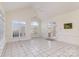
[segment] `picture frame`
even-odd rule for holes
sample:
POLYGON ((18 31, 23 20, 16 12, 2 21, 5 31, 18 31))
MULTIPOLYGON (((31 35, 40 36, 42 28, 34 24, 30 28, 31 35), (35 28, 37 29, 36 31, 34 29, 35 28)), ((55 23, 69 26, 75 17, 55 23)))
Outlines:
POLYGON ((64 23, 64 29, 72 29, 72 23, 64 23))

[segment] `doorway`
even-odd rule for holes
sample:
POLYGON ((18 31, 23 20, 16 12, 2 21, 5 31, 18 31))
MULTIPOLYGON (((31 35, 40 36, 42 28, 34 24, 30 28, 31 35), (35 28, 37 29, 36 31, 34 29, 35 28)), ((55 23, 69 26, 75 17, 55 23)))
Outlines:
POLYGON ((48 38, 51 39, 55 39, 56 37, 56 22, 49 22, 48 25, 48 38))
POLYGON ((21 38, 25 37, 26 33, 25 34, 25 29, 26 23, 23 21, 12 21, 12 37, 15 38, 21 38))
POLYGON ((41 25, 40 21, 36 20, 35 20, 31 22, 31 30, 32 30, 31 34, 32 38, 36 38, 41 37, 41 25))

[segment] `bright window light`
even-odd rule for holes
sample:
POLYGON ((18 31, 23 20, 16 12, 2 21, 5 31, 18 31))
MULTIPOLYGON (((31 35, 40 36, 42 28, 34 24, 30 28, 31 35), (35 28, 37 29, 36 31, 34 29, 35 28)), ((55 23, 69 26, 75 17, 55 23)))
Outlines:
POLYGON ((33 27, 34 26, 38 26, 39 25, 38 22, 32 22, 33 27))
POLYGON ((13 21, 13 23, 19 24, 17 23, 22 24, 27 24, 25 22, 21 21, 13 21))

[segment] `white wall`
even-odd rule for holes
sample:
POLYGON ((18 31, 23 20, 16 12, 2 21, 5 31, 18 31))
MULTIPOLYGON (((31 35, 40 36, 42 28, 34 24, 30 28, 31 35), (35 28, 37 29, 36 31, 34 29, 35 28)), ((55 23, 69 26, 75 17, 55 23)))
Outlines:
MULTIPOLYGON (((48 36, 48 27, 47 29, 48 25, 47 26, 48 22, 56 22, 56 27, 57 25, 56 30, 56 40, 62 41, 68 43, 72 44, 79 45, 79 10, 75 10, 75 11, 70 12, 62 14, 63 15, 59 15, 54 17, 50 17, 43 20, 43 17, 41 17, 42 21, 42 34, 44 38, 47 38, 48 36), (72 29, 64 29, 64 23, 72 23, 72 29)), ((52 15, 51 14, 51 16, 52 16, 52 15)), ((53 37, 52 36, 52 38, 53 38, 53 37)))
POLYGON ((32 18, 36 16, 36 14, 32 9, 31 7, 26 7, 24 8, 19 9, 9 12, 7 12, 6 15, 7 20, 6 23, 7 21, 6 25, 6 29, 7 27, 6 32, 7 32, 6 35, 7 35, 6 37, 7 43, 9 41, 13 41, 11 40, 15 41, 17 39, 13 40, 12 37, 12 27, 11 23, 12 25, 12 20, 17 20, 21 21, 19 20, 27 22, 26 23, 26 36, 25 40, 31 39, 31 30, 30 32, 31 28, 31 22, 32 18))
POLYGON ((51 19, 54 20, 57 24, 57 31, 56 29, 57 33, 57 40, 62 41, 73 44, 78 45, 79 45, 79 10, 75 10, 77 11, 74 11, 60 15, 53 18, 51 19), (64 23, 72 23, 72 29, 64 29, 64 23))

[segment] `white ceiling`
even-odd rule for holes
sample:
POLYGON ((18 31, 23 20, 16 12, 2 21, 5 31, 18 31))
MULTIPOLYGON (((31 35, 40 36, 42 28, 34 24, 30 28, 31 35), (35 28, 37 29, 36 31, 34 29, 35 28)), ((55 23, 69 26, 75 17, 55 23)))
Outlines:
POLYGON ((72 11, 79 9, 79 3, 77 2, 71 2, 73 3, 67 2, 13 2, 15 3, 11 2, 4 2, 6 3, 2 3, 6 11, 10 11, 13 10, 24 7, 30 6, 34 7, 32 8, 36 10, 38 14, 41 14, 41 16, 48 17, 46 16, 50 17, 51 15, 54 16, 64 13, 72 11))
POLYGON ((26 2, 28 3, 24 2, 3 2, 2 4, 6 12, 7 10, 7 12, 10 11, 15 10, 16 9, 26 7, 30 6, 30 3, 26 2))
POLYGON ((62 3, 57 2, 59 3, 55 2, 50 2, 48 3, 34 3, 33 6, 36 10, 38 13, 38 14, 42 14, 39 16, 42 16, 46 18, 51 17, 52 15, 52 17, 65 13, 73 11, 79 9, 79 3, 72 3, 62 2, 64 3, 60 2, 62 3))

